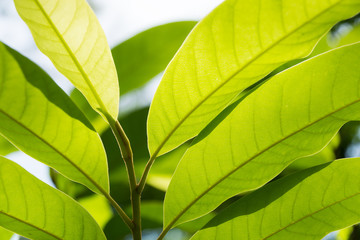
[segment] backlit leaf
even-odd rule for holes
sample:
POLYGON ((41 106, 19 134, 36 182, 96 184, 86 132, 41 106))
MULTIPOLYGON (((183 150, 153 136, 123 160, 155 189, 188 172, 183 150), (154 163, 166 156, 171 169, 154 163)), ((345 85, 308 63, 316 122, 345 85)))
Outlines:
POLYGON ((193 219, 205 214, 212 210, 228 198, 244 192, 258 188, 273 178, 278 174, 295 159, 313 154, 319 151, 331 140, 342 125, 351 120, 360 120, 360 94, 359 90, 360 72, 360 43, 334 50, 299 64, 273 77, 237 105, 237 102, 227 109, 200 134, 179 163, 168 189, 165 199, 165 227, 193 219))
POLYGON ((8 50, 0 43, 0 133, 21 150, 36 159, 48 165, 67 177, 82 184, 99 193, 109 191, 107 162, 105 152, 99 136, 81 112, 64 92, 52 81, 48 75, 32 62, 13 50, 8 50))
POLYGON ((5 240, 10 240, 13 234, 13 233, 1 227, 0 228, 0 239, 5 240))
POLYGON ((191 239, 220 239, 242 239, 253 240, 262 239, 285 240, 291 239, 296 240, 315 240, 322 239, 326 234, 360 222, 360 211, 358 207, 360 203, 360 180, 359 176, 360 166, 360 159, 343 159, 302 171, 269 184, 234 203, 217 216, 191 239))
POLYGON ((88 212, 71 198, 59 191, 49 186, 37 179, 15 163, 0 156, 0 225, 12 231, 31 239, 43 240, 58 239, 63 239, 74 240, 72 239, 97 240, 106 239, 100 228, 88 212))
POLYGON ((17 150, 13 145, 0 135, 0 155, 3 156, 4 156, 15 151, 17 151, 17 150))
POLYGON ((85 0, 14 0, 17 11, 30 29, 37 45, 42 52, 49 57, 57 69, 69 79, 84 95, 88 100, 92 107, 108 119, 117 119, 118 114, 119 96, 118 80, 116 71, 108 44, 104 33, 95 15, 85 0))
POLYGON ((242 1, 238 0, 226 0, 196 26, 170 64, 167 68, 150 108, 148 123, 149 150, 151 155, 156 156, 169 151, 189 139, 195 136, 217 115, 226 107, 231 100, 243 90, 264 77, 279 66, 290 60, 304 57, 309 54, 321 37, 338 21, 352 16, 360 10, 360 2, 356 0, 327 0, 307 1, 299 0, 287 1, 269 0, 265 1, 259 0, 242 1))

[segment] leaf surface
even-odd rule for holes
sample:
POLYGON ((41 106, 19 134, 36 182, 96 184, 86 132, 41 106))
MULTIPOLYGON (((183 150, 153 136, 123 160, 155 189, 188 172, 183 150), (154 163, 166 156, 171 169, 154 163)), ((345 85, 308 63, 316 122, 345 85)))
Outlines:
POLYGON ((3 156, 4 156, 13 152, 17 151, 17 149, 3 137, 0 134, 0 155, 3 156))
POLYGON ((65 93, 53 82, 48 75, 32 62, 13 50, 7 49, 0 43, 0 133, 21 150, 32 157, 46 164, 72 180, 82 183, 94 191, 100 193, 109 191, 108 173, 106 155, 100 138, 86 118, 65 93))
POLYGON ((197 25, 191 33, 168 67, 153 100, 150 110, 148 122, 148 143, 150 154, 154 156, 165 153, 198 134, 202 129, 224 109, 232 99, 242 91, 264 77, 277 67, 290 60, 304 57, 309 54, 322 35, 328 31, 338 21, 352 16, 360 10, 360 3, 356 0, 281 1, 275 0, 264 1, 260 0, 243 1, 237 0, 227 0, 218 7, 197 25))
POLYGON ((335 152, 338 147, 339 147, 340 141, 340 134, 337 134, 326 147, 319 152, 313 155, 308 156, 297 159, 288 166, 282 173, 282 175, 286 175, 290 173, 309 168, 322 164, 330 162, 335 160, 336 156, 335 152))
POLYGON ((59 191, 49 186, 37 179, 15 163, 0 156, 0 225, 12 231, 31 239, 45 240, 56 239, 76 239, 97 240, 106 239, 102 231, 95 221, 88 212, 71 198, 59 191))
POLYGON ((13 233, 1 227, 0 228, 0 239, 6 240, 10 240, 13 235, 13 233))
POLYGON ((320 151, 324 146, 328 144, 342 125, 349 121, 360 119, 360 74, 358 70, 360 66, 360 43, 331 51, 297 65, 273 77, 239 103, 235 103, 227 109, 200 134, 194 142, 193 146, 189 148, 178 165, 168 189, 165 199, 165 227, 193 219, 210 212, 225 200, 240 193, 258 188, 273 178, 297 158, 307 156, 320 151))
POLYGON ((42 52, 49 57, 57 69, 71 81, 84 95, 88 100, 92 107, 108 119, 117 119, 119 103, 119 95, 118 80, 116 71, 109 47, 104 33, 95 15, 85 0, 15 0, 15 5, 18 12, 30 29, 37 45, 42 52))
POLYGON ((193 236, 192 240, 199 239, 248 239, 262 239, 285 240, 289 239, 300 240, 313 240, 322 239, 326 234, 360 222, 360 211, 358 207, 360 203, 360 180, 359 176, 360 166, 360 158, 353 159, 343 159, 305 170, 281 179, 262 188, 235 202, 212 220, 201 230, 193 236))

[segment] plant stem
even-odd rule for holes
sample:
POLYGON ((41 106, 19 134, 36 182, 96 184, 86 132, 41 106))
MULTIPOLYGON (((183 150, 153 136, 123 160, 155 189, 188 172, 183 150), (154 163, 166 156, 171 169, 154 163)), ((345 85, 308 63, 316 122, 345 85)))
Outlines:
POLYGON ((144 188, 146 183, 147 177, 154 162, 156 158, 156 154, 154 154, 149 160, 146 165, 142 176, 139 182, 138 187, 138 192, 141 194, 144 188))
POLYGON ((124 160, 127 171, 130 186, 130 190, 136 189, 136 179, 133 160, 133 155, 130 143, 126 135, 119 122, 115 120, 115 124, 111 124, 112 130, 114 133, 120 149, 123 160, 124 160))
POLYGON ((134 226, 132 231, 133 235, 133 240, 141 240, 141 213, 140 209, 141 203, 141 194, 138 193, 136 186, 135 189, 132 190, 131 195, 132 208, 133 216, 133 224, 134 226))
POLYGON ((141 240, 142 236, 141 235, 141 216, 140 212, 141 198, 141 193, 137 190, 138 188, 134 166, 133 159, 133 155, 130 143, 123 129, 118 121, 109 121, 112 130, 115 136, 119 146, 123 160, 124 160, 127 171, 129 181, 132 209, 133 216, 132 223, 132 227, 131 229, 134 240, 141 240))

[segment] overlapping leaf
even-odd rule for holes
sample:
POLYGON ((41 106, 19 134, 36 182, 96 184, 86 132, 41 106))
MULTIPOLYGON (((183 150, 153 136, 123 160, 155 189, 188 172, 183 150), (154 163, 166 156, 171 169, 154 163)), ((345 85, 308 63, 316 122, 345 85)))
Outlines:
POLYGON ((165 227, 170 228, 173 224, 194 219, 212 210, 225 200, 239 193, 258 188, 274 177, 295 159, 318 152, 329 142, 341 126, 348 121, 360 119, 360 90, 359 86, 360 74, 358 70, 360 66, 360 43, 337 49, 302 63, 275 76, 238 104, 235 103, 229 108, 205 130, 198 137, 194 145, 189 148, 180 162, 170 184, 165 199, 165 227))
POLYGON ((17 149, 10 143, 4 138, 0 135, 0 155, 3 156, 4 156, 15 151, 17 151, 17 149))
POLYGON ((227 0, 217 8, 196 26, 168 67, 153 100, 149 115, 148 125, 149 151, 154 156, 167 152, 189 139, 195 136, 241 91, 262 78, 283 63, 290 60, 303 57, 310 53, 315 44, 330 27, 342 19, 350 17, 360 11, 360 3, 356 0, 281 1, 273 0, 266 1, 258 0, 245 1, 235 0, 227 0))
POLYGON ((85 0, 54 0, 50 1, 42 0, 15 0, 15 5, 19 14, 26 23, 30 29, 37 45, 42 52, 49 57, 59 71, 67 77, 84 95, 88 100, 92 107, 108 119, 117 119, 118 114, 119 96, 118 80, 116 71, 108 44, 104 33, 95 15, 85 0))
POLYGON ((106 155, 100 138, 91 125, 81 112, 72 102, 68 96, 36 65, 13 50, 8 50, 0 43, 0 133, 21 150, 36 159, 54 168, 62 174, 71 179, 85 185, 96 192, 108 192, 109 187, 106 155))
POLYGON ((336 159, 335 150, 339 147, 340 141, 340 134, 337 134, 327 146, 319 152, 313 155, 304 157, 296 160, 287 167, 282 173, 282 175, 286 175, 292 172, 293 172, 306 169, 312 167, 333 161, 336 159))
POLYGON ((0 228, 0 239, 6 240, 10 240, 13 234, 13 233, 1 227, 0 228))
POLYGON ((359 176, 360 166, 360 158, 344 159, 302 171, 274 182, 237 201, 216 217, 191 239, 226 239, 230 240, 241 239, 254 240, 262 239, 285 240, 291 239, 298 240, 316 240, 321 239, 328 233, 360 222, 360 211, 358 207, 360 203, 360 180, 359 176))
POLYGON ((11 161, 4 158, 0 157, 0 225, 14 232, 32 239, 44 240, 55 239, 66 239, 71 240, 76 239, 97 240, 106 239, 100 228, 95 221, 86 210, 68 196, 57 190, 52 188, 34 177, 19 166, 11 161))

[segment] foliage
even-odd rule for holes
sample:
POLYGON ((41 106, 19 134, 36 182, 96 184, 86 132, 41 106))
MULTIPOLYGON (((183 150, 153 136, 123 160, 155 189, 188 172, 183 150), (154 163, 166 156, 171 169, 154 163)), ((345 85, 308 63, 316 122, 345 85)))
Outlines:
MULTIPOLYGON (((335 29, 360 11, 360 2, 356 0, 276 1, 252 1, 226 0, 197 24, 190 21, 165 24, 142 32, 110 50, 104 33, 95 15, 85 0, 14 0, 18 12, 31 31, 37 46, 76 87, 69 96, 38 66, 10 47, 0 42, 0 154, 4 156, 18 149, 49 166, 56 190, 37 179, 18 165, 4 157, 0 157, 0 227, 0 239, 10 239, 10 231, 31 239, 124 239, 130 234, 137 240, 150 229, 160 238, 175 238, 171 229, 176 227, 183 238, 202 239, 320 239, 329 232, 345 228, 360 222, 359 158, 333 159, 345 157, 338 151, 352 143, 357 127, 341 127, 346 123, 360 120, 360 57, 359 28, 355 17, 350 21, 354 30, 342 35, 335 29), (130 95, 165 70, 164 74, 150 107, 132 110, 127 115, 119 114, 119 95, 130 95)), ((352 235, 348 229, 342 231, 342 239, 352 235)))

